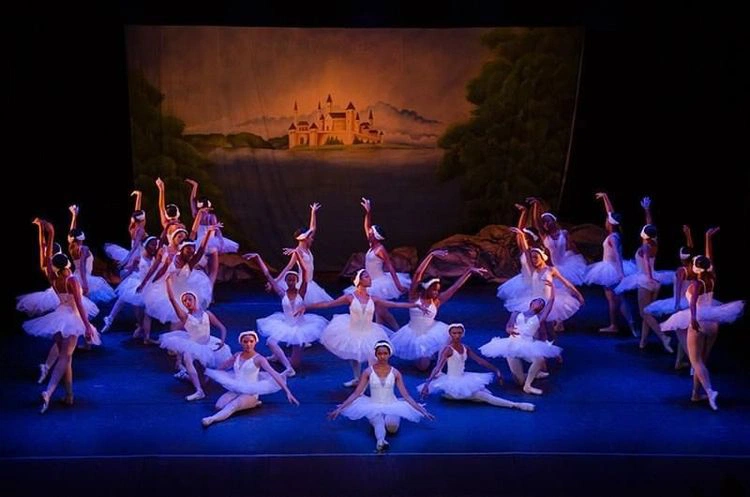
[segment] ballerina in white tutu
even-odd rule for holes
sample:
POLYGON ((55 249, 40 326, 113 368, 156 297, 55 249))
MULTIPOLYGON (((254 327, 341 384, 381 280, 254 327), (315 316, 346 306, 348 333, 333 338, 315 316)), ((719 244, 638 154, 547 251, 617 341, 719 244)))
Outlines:
POLYGON ((262 335, 267 337, 267 344, 275 356, 285 367, 283 374, 290 377, 295 375, 295 369, 301 364, 302 346, 307 343, 317 341, 328 322, 325 318, 312 314, 295 315, 298 308, 302 307, 307 290, 306 266, 302 265, 302 277, 294 271, 285 271, 285 285, 283 289, 271 275, 267 265, 257 253, 249 253, 242 256, 247 260, 256 260, 266 279, 281 300, 283 312, 277 312, 269 316, 257 319, 258 330, 262 335), (280 347, 279 342, 285 343, 292 346, 292 357, 288 359, 280 347))
POLYGON ((341 414, 350 419, 355 420, 366 417, 373 427, 376 440, 376 450, 380 453, 390 445, 385 439, 386 431, 392 435, 398 431, 401 418, 417 423, 423 416, 433 421, 434 416, 412 398, 404 384, 401 373, 395 368, 390 365, 388 361, 392 353, 392 348, 387 340, 375 342, 373 347, 376 362, 362 373, 358 386, 355 390, 347 399, 327 415, 331 420, 335 419, 341 414), (394 386, 398 387, 403 399, 396 398, 394 391, 394 386), (369 385, 370 391, 370 396, 363 395, 365 390, 369 385))
POLYGON ((570 239, 568 231, 560 228, 555 215, 550 212, 539 213, 541 200, 535 197, 531 197, 526 200, 532 205, 531 219, 534 227, 538 230, 542 237, 543 243, 549 252, 552 265, 557 268, 566 279, 576 286, 583 284, 587 266, 586 260, 577 250, 574 242, 570 239))
POLYGON ((134 190, 130 195, 135 197, 135 204, 133 213, 131 215, 128 230, 131 242, 129 249, 113 243, 104 243, 104 251, 110 259, 117 263, 120 273, 121 279, 126 279, 128 273, 126 268, 130 263, 132 259, 138 256, 142 248, 142 242, 148 236, 146 232, 146 215, 145 211, 141 209, 142 203, 142 192, 138 190, 134 190))
POLYGON ((496 378, 499 383, 503 384, 502 375, 500 370, 478 355, 470 348, 461 342, 465 332, 465 327, 460 322, 449 325, 450 342, 442 351, 438 363, 424 384, 418 386, 422 399, 431 393, 442 392, 443 397, 454 400, 471 400, 477 402, 484 402, 494 406, 520 409, 524 411, 534 411, 534 404, 522 402, 514 402, 492 395, 487 386, 496 378), (479 373, 465 372, 465 364, 468 357, 494 373, 479 373), (447 363, 447 373, 442 372, 443 368, 447 363))
MULTIPOLYGON (((680 265, 675 271, 673 279, 673 295, 667 298, 656 300, 644 307, 643 312, 654 319, 673 314, 679 310, 688 308, 689 304, 686 293, 691 281, 695 276, 692 272, 692 259, 696 254, 694 248, 691 231, 689 225, 683 225, 682 229, 686 239, 686 245, 679 248, 679 255, 680 265)), ((675 360, 675 369, 680 369, 689 365, 683 362, 686 348, 686 329, 682 330, 676 330, 675 334, 677 338, 677 352, 675 360)), ((707 254, 710 246, 710 236, 707 236, 707 254)))
POLYGON ((649 197, 643 197, 641 205, 645 212, 646 222, 641 231, 640 235, 642 243, 635 253, 637 272, 631 275, 625 276, 615 288, 614 293, 620 294, 637 288, 637 295, 639 311, 642 321, 639 348, 644 349, 646 345, 649 330, 653 330, 660 340, 664 348, 668 353, 672 353, 669 337, 661 332, 659 325, 655 318, 644 311, 647 306, 655 300, 662 284, 671 284, 674 276, 673 271, 655 271, 654 264, 658 249, 657 230, 654 224, 650 209, 651 201, 649 197))
POLYGON ((310 217, 309 228, 300 228, 295 231, 294 236, 298 243, 297 248, 286 248, 282 251, 286 255, 291 257, 285 268, 281 271, 276 279, 277 284, 284 290, 286 290, 285 273, 291 270, 296 265, 300 272, 306 274, 307 291, 304 297, 304 303, 307 304, 330 301, 334 299, 321 287, 314 280, 314 258, 311 250, 317 230, 317 212, 322 206, 316 202, 310 205, 310 217))
POLYGON ((169 301, 178 317, 182 330, 165 333, 160 336, 160 347, 176 353, 176 377, 181 378, 188 377, 195 388, 195 392, 185 397, 189 401, 198 400, 205 397, 198 372, 194 363, 198 361, 204 368, 215 367, 227 360, 232 355, 229 346, 225 344, 226 334, 226 328, 211 311, 201 309, 196 294, 188 291, 181 294, 180 299, 182 306, 175 298, 172 281, 174 276, 170 274, 166 279, 166 290, 169 301), (221 335, 220 339, 210 335, 210 325, 219 328, 221 335))
POLYGON ((541 323, 546 320, 554 305, 556 288, 551 287, 551 293, 547 299, 537 298, 531 301, 525 311, 512 313, 506 326, 506 331, 510 336, 506 338, 495 337, 490 342, 478 348, 485 357, 505 357, 515 380, 522 387, 524 392, 532 394, 541 395, 543 391, 531 385, 535 379, 545 377, 549 375, 542 370, 546 358, 559 357, 563 349, 546 341, 537 339, 537 334, 541 323), (531 363, 528 372, 524 374, 521 360, 531 363))
POLYGON ((344 386, 349 387, 357 385, 360 377, 361 362, 372 362, 373 346, 377 341, 389 339, 390 330, 372 320, 377 308, 382 307, 407 308, 419 307, 423 312, 429 312, 425 306, 417 302, 403 303, 397 303, 370 296, 368 292, 372 281, 366 269, 360 269, 356 274, 353 282, 356 290, 352 293, 345 294, 330 302, 321 302, 298 308, 295 314, 300 315, 307 310, 329 308, 348 304, 349 314, 336 314, 323 331, 319 340, 328 350, 341 359, 349 360, 352 368, 353 376, 352 380, 345 382, 344 386))
MULTIPOLYGON (((365 256, 365 268, 372 281, 372 285, 369 291, 372 296, 381 299, 388 300, 397 299, 402 294, 406 292, 411 283, 410 275, 403 273, 397 273, 393 265, 388 252, 382 242, 385 238, 384 230, 379 226, 372 224, 372 208, 370 199, 362 198, 361 205, 365 209, 364 224, 364 229, 369 248, 365 256)), ((377 322, 385 324, 392 330, 397 330, 399 326, 392 314, 383 306, 377 309, 376 318, 377 322)), ((349 286, 344 292, 351 293, 356 289, 349 286)))
MULTIPOLYGON (((42 365, 42 374, 39 383, 50 373, 50 379, 46 389, 41 393, 42 403, 40 412, 44 413, 48 408, 50 400, 62 379, 66 393, 64 402, 69 405, 73 405, 73 379, 72 358, 79 336, 84 336, 86 340, 97 345, 101 343, 97 331, 90 323, 81 299, 82 293, 80 281, 72 275, 70 258, 61 253, 52 256, 52 244, 48 243, 45 247, 47 251, 44 256, 46 261, 46 274, 52 288, 57 292, 60 303, 56 309, 49 313, 23 323, 24 331, 33 336, 53 338, 55 352, 47 355, 55 357, 51 366, 42 365)), ((54 229, 50 223, 37 218, 33 221, 44 230, 47 240, 54 240, 54 229)))
POLYGON ((181 214, 179 207, 175 204, 166 204, 165 185, 160 177, 155 180, 158 191, 158 206, 161 226, 163 231, 160 237, 162 245, 166 245, 170 242, 172 235, 176 230, 181 229, 186 230, 186 235, 188 234, 186 225, 180 220, 181 214))
MULTIPOLYGON (((661 330, 677 330, 687 328, 687 349, 691 365, 694 371, 691 401, 708 400, 710 407, 714 410, 719 409, 716 400, 718 392, 713 389, 709 372, 706 365, 711 348, 717 337, 720 323, 731 323, 740 317, 744 309, 744 301, 735 301, 725 304, 719 304, 713 300, 713 293, 716 283, 716 277, 711 260, 705 256, 696 256, 693 260, 693 272, 698 276, 691 283, 687 291, 689 307, 674 314, 661 325, 661 330), (705 394, 700 393, 701 386, 705 394)), ((714 234, 719 229, 715 228, 714 234)))
POLYGON ((408 299, 427 308, 426 314, 418 307, 409 309, 410 321, 391 336, 390 340, 394 350, 394 355, 402 359, 415 360, 417 368, 423 371, 428 369, 433 356, 442 350, 449 339, 447 323, 435 320, 440 307, 454 296, 457 291, 466 283, 472 274, 487 276, 487 271, 480 268, 467 268, 462 276, 458 279, 446 290, 441 292, 441 283, 440 278, 430 278, 423 280, 423 276, 433 257, 444 257, 449 253, 445 250, 435 250, 430 252, 420 264, 413 276, 408 299))
MULTIPOLYGON (((24 313, 30 317, 42 315, 55 309, 60 305, 60 300, 54 288, 50 286, 46 290, 33 292, 21 295, 16 297, 16 310, 24 313)), ((38 240, 40 260, 40 269, 45 278, 47 274, 47 261, 48 249, 47 245, 51 243, 52 256, 62 253, 62 248, 60 244, 51 240, 47 240, 41 223, 38 219, 34 219, 34 223, 38 229, 38 240)), ((94 302, 83 295, 82 300, 83 304, 89 318, 94 318, 100 311, 94 302)))
POLYGON ((618 310, 626 320, 633 336, 637 336, 633 315, 627 300, 615 293, 614 289, 627 274, 634 272, 634 269, 629 270, 622 257, 621 224, 621 216, 614 211, 612 203, 607 193, 600 192, 595 194, 595 199, 601 199, 604 203, 606 213, 605 228, 608 234, 603 241, 603 260, 589 265, 584 280, 587 285, 597 285, 602 286, 608 303, 609 317, 609 325, 598 330, 602 333, 616 333, 620 330, 617 325, 617 314, 618 310))
MULTIPOLYGON (((511 312, 523 312, 527 310, 531 301, 538 298, 549 300, 554 284, 556 297, 549 313, 546 314, 542 322, 552 322, 563 321, 575 314, 584 302, 584 298, 578 289, 560 274, 556 267, 547 266, 548 256, 545 250, 537 247, 529 248, 523 232, 516 228, 512 228, 516 233, 520 243, 526 253, 526 257, 530 264, 531 273, 530 283, 523 291, 512 298, 506 300, 504 304, 507 310, 511 312)), ((542 327, 543 338, 546 338, 546 330, 542 327)))
POLYGON ((72 205, 68 208, 71 213, 71 219, 70 230, 68 234, 68 252, 74 264, 74 275, 79 279, 83 293, 94 302, 105 303, 115 299, 116 297, 114 290, 104 278, 92 275, 94 258, 88 247, 83 243, 86 238, 84 232, 77 227, 77 220, 80 208, 76 205, 72 205))
MULTIPOLYGON (((198 244, 207 234, 208 227, 212 225, 221 226, 214 209, 211 200, 204 196, 198 198, 198 182, 191 179, 187 179, 184 181, 191 186, 190 201, 191 211, 194 218, 198 219, 198 213, 204 208, 204 214, 196 224, 195 222, 193 227, 194 233, 193 237, 198 244)), ((224 236, 221 229, 217 228, 207 247, 205 256, 207 259, 206 272, 214 285, 215 283, 219 268, 219 254, 236 253, 239 249, 239 243, 224 236)))
POLYGON ((145 316, 145 305, 142 292, 137 291, 153 263, 158 251, 158 237, 150 236, 143 240, 139 254, 132 258, 123 269, 122 280, 115 290, 118 298, 108 315, 104 317, 104 325, 101 330, 101 334, 107 332, 125 304, 133 305, 136 318, 137 326, 133 334, 137 337, 143 333, 145 316))
POLYGON ((285 378, 274 370, 263 356, 255 351, 255 347, 258 341, 258 334, 254 331, 245 331, 239 334, 238 340, 243 350, 235 354, 224 362, 216 369, 207 369, 205 374, 228 390, 218 400, 214 407, 219 411, 211 416, 202 418, 202 425, 207 427, 216 422, 225 420, 236 412, 259 407, 262 403, 258 396, 276 392, 283 389, 286 393, 290 403, 298 406, 299 402, 288 387, 285 378), (234 369, 231 373, 223 370, 230 368, 234 369))
POLYGON ((537 228, 525 226, 528 215, 528 211, 525 205, 519 204, 514 205, 520 212, 519 219, 515 230, 510 231, 523 233, 525 245, 524 245, 517 234, 516 239, 516 243, 519 254, 520 264, 520 272, 506 281, 498 287, 496 297, 502 300, 506 300, 514 297, 526 291, 526 289, 531 283, 531 267, 526 257, 526 251, 523 247, 528 246, 532 248, 544 248, 537 228))

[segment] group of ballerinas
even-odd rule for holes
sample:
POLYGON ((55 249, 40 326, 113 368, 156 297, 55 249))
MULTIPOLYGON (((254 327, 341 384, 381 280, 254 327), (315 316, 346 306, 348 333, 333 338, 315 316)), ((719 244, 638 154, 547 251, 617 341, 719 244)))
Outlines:
MULTIPOLYGON (((363 197, 364 231, 369 247, 365 257, 365 267, 357 272, 351 287, 335 300, 314 281, 314 260, 311 250, 317 228, 318 203, 312 204, 309 226, 295 232, 296 247, 283 250, 290 258, 288 265, 274 278, 260 255, 251 252, 243 257, 256 262, 271 288, 281 299, 282 311, 257 320, 257 331, 244 331, 239 338, 242 351, 233 355, 225 342, 226 326, 208 309, 218 266, 218 254, 237 251, 239 245, 223 236, 209 199, 197 197, 198 184, 191 180, 191 210, 195 219, 190 233, 181 221, 177 205, 166 205, 163 181, 157 179, 162 234, 148 237, 138 191, 130 226, 131 249, 107 245, 106 252, 120 263, 122 280, 116 291, 117 300, 101 331, 109 329, 122 306, 130 303, 135 308, 138 325, 133 335, 148 344, 157 343, 176 357, 176 377, 189 379, 196 390, 186 400, 204 399, 202 372, 228 390, 216 403, 217 413, 202 419, 204 427, 225 419, 235 412, 260 405, 259 396, 284 389, 290 402, 298 404, 287 383, 300 365, 304 347, 315 341, 351 365, 353 376, 344 386, 357 388, 330 416, 367 417, 375 429, 378 451, 387 447, 385 432, 397 429, 400 417, 414 421, 431 415, 407 393, 400 373, 388 363, 391 356, 414 361, 418 369, 426 371, 435 355, 438 362, 419 391, 422 396, 436 391, 451 399, 465 399, 528 411, 534 410, 534 404, 513 402, 494 396, 486 387, 496 378, 502 382, 501 371, 461 342, 466 329, 459 323, 449 325, 436 320, 437 311, 474 274, 485 276, 485 269, 471 267, 449 288, 441 292, 440 278, 424 278, 432 259, 446 257, 447 251, 430 251, 412 276, 396 272, 384 244, 384 229, 372 223, 372 203, 363 197), (265 357, 254 351, 261 334, 276 360, 285 367, 282 373, 276 372, 265 357), (308 311, 347 305, 350 313, 336 315, 329 321, 308 311), (150 338, 152 318, 170 324, 171 330, 157 341, 150 338), (469 357, 495 374, 466 373, 463 366, 469 357), (409 308, 409 322, 400 328, 389 308, 409 308), (221 338, 211 337, 211 324, 220 330, 221 338), (279 344, 291 345, 292 353, 288 358, 279 344), (404 399, 398 402, 392 390, 397 385, 404 399), (408 302, 392 302, 408 292, 408 302), (362 396, 369 385, 370 397, 362 396)), ((643 244, 636 253, 635 273, 622 260, 618 218, 606 194, 597 194, 607 208, 607 231, 602 262, 588 266, 552 213, 539 213, 540 200, 529 198, 529 208, 518 204, 521 215, 515 231, 521 255, 521 273, 497 289, 511 315, 506 330, 508 337, 496 337, 478 349, 487 358, 505 357, 514 378, 526 394, 543 394, 532 382, 547 376, 546 359, 561 357, 562 349, 546 339, 562 330, 562 322, 574 314, 585 301, 576 286, 585 283, 603 285, 610 307, 610 326, 600 331, 616 331, 615 314, 619 306, 634 331, 633 318, 621 293, 636 288, 643 321, 641 347, 650 329, 670 348, 661 330, 686 328, 681 340, 695 370, 694 400, 705 398, 716 409, 716 392, 712 389, 705 363, 715 336, 713 322, 730 322, 742 312, 742 301, 719 308, 710 297, 716 277, 700 258, 694 260, 691 267, 678 270, 679 291, 684 293, 688 315, 677 312, 661 327, 654 317, 654 302, 661 282, 670 280, 653 269, 657 238, 651 219, 649 198, 642 201, 648 223, 641 232, 643 244), (526 373, 521 361, 531 364, 526 373), (553 323, 551 332, 544 324, 553 323)), ((91 252, 80 244, 85 238, 76 225, 78 209, 73 205, 69 251, 76 260, 77 277, 73 278, 68 257, 53 253, 54 231, 50 224, 39 219, 41 265, 52 289, 18 300, 34 312, 55 311, 23 324, 29 334, 54 337, 55 342, 42 368, 40 384, 51 370, 50 383, 42 394, 43 413, 60 380, 64 379, 67 403, 72 404, 72 355, 79 336, 96 345, 100 337, 88 320, 99 310, 87 300, 98 280, 91 273, 91 252)))

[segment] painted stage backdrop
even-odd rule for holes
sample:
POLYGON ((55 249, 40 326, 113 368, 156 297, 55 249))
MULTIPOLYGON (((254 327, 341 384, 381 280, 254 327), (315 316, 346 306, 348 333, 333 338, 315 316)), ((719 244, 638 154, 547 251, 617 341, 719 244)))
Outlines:
POLYGON ((470 232, 492 223, 513 223, 517 213, 512 204, 530 194, 553 200, 559 193, 569 141, 579 66, 582 32, 570 28, 426 29, 343 29, 128 26, 127 37, 133 156, 136 187, 142 190, 152 232, 158 229, 156 177, 166 182, 167 201, 176 203, 189 214, 187 177, 199 182, 199 195, 209 196, 225 224, 225 233, 278 265, 282 263, 281 248, 294 246, 293 231, 308 224, 310 203, 321 202, 315 246, 316 270, 340 270, 352 253, 366 250, 360 197, 372 198, 374 222, 385 228, 388 247, 415 246, 421 253, 434 242, 458 232, 470 232))

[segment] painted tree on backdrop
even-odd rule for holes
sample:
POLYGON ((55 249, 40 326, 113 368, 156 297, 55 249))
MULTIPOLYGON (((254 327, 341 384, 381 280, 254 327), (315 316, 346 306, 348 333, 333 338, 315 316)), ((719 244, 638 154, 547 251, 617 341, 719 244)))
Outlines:
POLYGON ((469 120, 449 128, 437 143, 446 151, 437 172, 440 180, 462 177, 462 191, 468 210, 468 229, 475 230, 492 223, 511 224, 515 210, 512 203, 527 196, 556 198, 559 192, 568 142, 575 99, 575 89, 582 38, 581 30, 566 28, 501 28, 488 33, 480 40, 495 56, 467 86, 467 100, 476 106, 469 120))

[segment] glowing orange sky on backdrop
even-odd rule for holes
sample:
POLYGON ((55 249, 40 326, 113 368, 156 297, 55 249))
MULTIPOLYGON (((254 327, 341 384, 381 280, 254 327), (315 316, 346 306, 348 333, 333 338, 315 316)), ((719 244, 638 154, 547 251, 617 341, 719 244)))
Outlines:
POLYGON ((294 100, 298 102, 300 115, 310 113, 331 93, 336 107, 343 108, 351 100, 359 110, 382 101, 401 109, 410 109, 427 118, 438 120, 445 124, 466 119, 472 107, 465 99, 467 81, 479 74, 483 63, 491 58, 491 52, 481 45, 479 38, 488 28, 444 29, 344 29, 132 26, 127 28, 129 68, 141 68, 148 79, 166 95, 164 110, 184 120, 189 132, 236 132, 240 123, 255 118, 292 116, 294 100))

